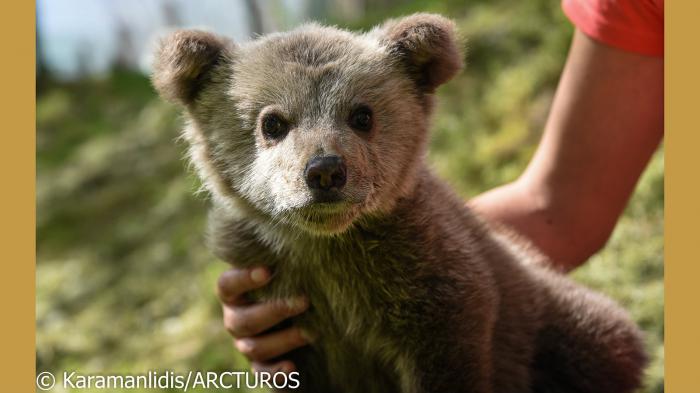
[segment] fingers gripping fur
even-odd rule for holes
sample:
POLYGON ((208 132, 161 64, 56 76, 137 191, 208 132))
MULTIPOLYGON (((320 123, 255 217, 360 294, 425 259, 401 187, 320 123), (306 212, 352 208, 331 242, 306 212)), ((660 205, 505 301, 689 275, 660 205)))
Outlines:
POLYGON ((420 89, 431 94, 437 87, 452 78, 463 66, 462 56, 460 52, 454 24, 451 20, 438 15, 432 14, 419 13, 407 17, 386 22, 379 30, 380 39, 389 49, 393 53, 400 57, 408 72, 420 89))
POLYGON ((233 42, 225 38, 206 32, 194 30, 180 30, 173 33, 162 41, 156 53, 153 69, 152 83, 161 96, 170 101, 183 105, 193 102, 201 88, 206 82, 208 72, 219 63, 229 58, 233 51, 234 46, 233 42))

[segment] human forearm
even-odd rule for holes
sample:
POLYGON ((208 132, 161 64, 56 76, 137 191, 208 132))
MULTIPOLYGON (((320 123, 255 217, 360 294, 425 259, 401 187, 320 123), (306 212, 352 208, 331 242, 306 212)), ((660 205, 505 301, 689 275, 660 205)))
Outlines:
POLYGON ((571 270, 604 246, 648 161, 663 137, 663 59, 626 52, 600 44, 577 31, 553 103, 542 140, 525 173, 515 182, 488 192, 475 198, 471 204, 487 219, 507 224, 528 238, 559 266, 571 270))
POLYGON ((615 224, 602 228, 585 231, 580 228, 584 225, 574 212, 567 212, 564 206, 553 206, 546 196, 538 195, 538 191, 529 189, 526 185, 516 181, 491 190, 470 200, 469 205, 487 220, 504 224, 516 231, 532 242, 540 251, 547 255, 557 269, 568 271, 580 266, 592 255, 603 247, 615 224))

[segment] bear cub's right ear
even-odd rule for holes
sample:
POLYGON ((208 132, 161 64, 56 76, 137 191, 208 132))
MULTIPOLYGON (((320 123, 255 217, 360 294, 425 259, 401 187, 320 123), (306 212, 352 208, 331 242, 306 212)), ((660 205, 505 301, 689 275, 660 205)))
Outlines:
POLYGON ((224 61, 231 61, 235 44, 230 40, 204 31, 192 30, 178 30, 162 40, 155 54, 155 60, 153 66, 152 83, 160 95, 169 101, 183 105, 192 103, 208 79, 208 73, 218 64, 224 61))

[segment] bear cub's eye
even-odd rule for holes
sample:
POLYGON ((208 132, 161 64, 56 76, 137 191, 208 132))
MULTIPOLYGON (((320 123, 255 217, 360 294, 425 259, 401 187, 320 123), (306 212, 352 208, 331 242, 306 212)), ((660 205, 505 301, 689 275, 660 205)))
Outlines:
POLYGON ((353 110, 350 116, 349 120, 349 124, 352 128, 357 130, 366 132, 371 130, 373 125, 372 116, 372 112, 370 108, 364 105, 362 105, 353 110))
POLYGON ((265 137, 272 139, 277 139, 281 138, 285 136, 288 130, 288 125, 286 121, 285 121, 277 115, 273 114, 268 114, 263 117, 262 123, 262 131, 265 137))

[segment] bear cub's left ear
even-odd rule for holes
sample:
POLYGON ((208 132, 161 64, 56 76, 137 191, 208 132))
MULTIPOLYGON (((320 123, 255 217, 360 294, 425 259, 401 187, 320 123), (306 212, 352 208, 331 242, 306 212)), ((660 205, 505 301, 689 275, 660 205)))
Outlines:
POLYGON ((216 65, 233 59, 234 44, 231 40, 207 32, 195 30, 178 30, 162 40, 155 54, 155 60, 153 66, 152 83, 161 96, 169 101, 184 105, 192 103, 208 79, 210 73, 216 65))
POLYGON ((370 33, 376 36, 382 44, 387 46, 388 50, 400 58, 410 75, 422 91, 428 93, 433 93, 436 88, 450 79, 462 68, 463 62, 456 33, 454 23, 450 20, 437 14, 419 13, 398 19, 390 20, 370 33))

